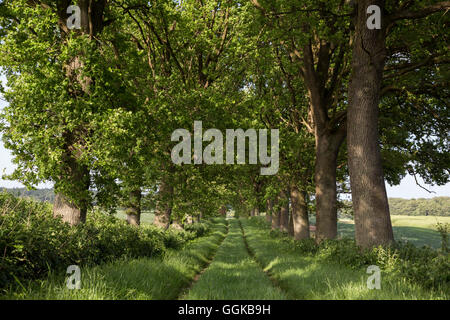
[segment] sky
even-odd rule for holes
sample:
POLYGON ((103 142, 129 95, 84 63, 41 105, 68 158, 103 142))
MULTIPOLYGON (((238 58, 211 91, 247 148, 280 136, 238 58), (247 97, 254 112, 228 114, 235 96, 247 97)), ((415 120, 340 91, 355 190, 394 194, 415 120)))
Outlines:
MULTIPOLYGON (((418 182, 427 189, 435 193, 430 193, 417 185, 413 177, 408 175, 401 181, 400 185, 392 186, 386 183, 386 186, 388 197, 393 198, 403 198, 407 199, 418 198, 431 198, 439 196, 450 196, 450 182, 444 186, 434 186, 426 185, 420 177, 418 177, 418 182)), ((20 182, 5 180, 1 178, 4 173, 9 174, 14 170, 15 166, 12 162, 12 156, 10 151, 4 147, 3 141, 1 141, 2 134, 0 133, 0 187, 10 188, 19 187, 24 187, 20 182)), ((43 183, 37 186, 39 188, 48 188, 52 187, 52 183, 43 183)), ((8 104, 0 99, 0 111, 8 104)), ((5 77, 0 77, 0 83, 4 78, 5 77)))

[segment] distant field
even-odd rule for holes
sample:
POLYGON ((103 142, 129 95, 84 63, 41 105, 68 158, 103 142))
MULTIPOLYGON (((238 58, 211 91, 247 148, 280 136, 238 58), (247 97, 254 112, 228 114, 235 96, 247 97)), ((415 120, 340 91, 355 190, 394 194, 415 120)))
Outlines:
MULTIPOLYGON (((141 224, 152 224, 154 219, 154 213, 151 211, 143 211, 141 214, 141 224)), ((118 218, 122 219, 126 219, 126 215, 124 210, 117 210, 117 213, 114 215, 118 218)))
MULTIPOLYGON (((391 215, 391 219, 393 226, 395 240, 408 241, 419 247, 426 245, 435 248, 440 248, 441 244, 441 239, 440 235, 436 230, 435 226, 437 222, 446 223, 450 223, 450 217, 434 216, 413 216, 391 215)), ((338 224, 338 232, 339 236, 354 237, 354 225, 352 220, 341 219, 338 224)))

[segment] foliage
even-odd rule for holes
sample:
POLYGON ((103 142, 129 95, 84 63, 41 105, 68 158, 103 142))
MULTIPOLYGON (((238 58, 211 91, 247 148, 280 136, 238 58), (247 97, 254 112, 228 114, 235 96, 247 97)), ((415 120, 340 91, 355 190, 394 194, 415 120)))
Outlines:
POLYGON ((450 216, 450 197, 435 197, 431 199, 412 199, 390 198, 389 200, 390 210, 392 215, 411 215, 415 216, 420 215, 443 216, 450 216))
POLYGON ((66 268, 70 265, 89 265, 98 264, 124 257, 149 257, 163 254, 167 248, 177 248, 188 241, 207 233, 208 226, 203 225, 196 230, 186 231, 180 230, 163 231, 154 226, 144 226, 137 228, 129 225, 124 221, 97 211, 91 212, 86 223, 73 227, 52 216, 51 205, 30 200, 17 198, 7 193, 0 193, 0 248, 2 255, 0 262, 0 285, 3 286, 14 279, 43 277, 49 270, 58 270, 66 268))
POLYGON ((439 221, 436 225, 436 228, 439 233, 440 233, 441 237, 442 244, 441 248, 443 252, 449 252, 448 245, 448 234, 450 231, 450 224, 448 223, 439 223, 439 221))
POLYGON ((116 299, 121 300, 126 299, 135 300, 162 299, 166 300, 178 298, 193 280, 195 276, 204 268, 217 250, 226 233, 226 221, 222 219, 212 219, 210 226, 211 232, 207 236, 196 239, 185 245, 182 250, 167 250, 164 256, 152 257, 143 257, 136 259, 122 259, 96 266, 82 268, 82 281, 80 290, 73 290, 67 289, 65 279, 66 275, 64 271, 51 273, 46 279, 23 282, 23 287, 15 286, 4 295, 0 299, 48 299, 53 300, 57 299, 108 300, 116 299))
POLYGON ((54 194, 53 189, 41 189, 29 190, 26 188, 3 188, 3 191, 10 193, 15 196, 18 197, 29 197, 43 202, 46 201, 52 203, 54 202, 55 195, 54 194))

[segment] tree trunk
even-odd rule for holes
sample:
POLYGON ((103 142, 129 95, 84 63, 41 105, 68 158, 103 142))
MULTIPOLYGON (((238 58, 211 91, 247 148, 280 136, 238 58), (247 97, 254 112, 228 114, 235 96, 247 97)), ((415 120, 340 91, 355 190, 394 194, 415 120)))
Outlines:
POLYGON ((53 207, 53 217, 61 217, 63 221, 68 222, 71 226, 86 222, 87 211, 90 203, 89 187, 90 185, 90 179, 89 170, 86 166, 82 165, 78 162, 77 157, 81 157, 83 150, 79 148, 75 149, 76 134, 70 133, 64 133, 65 143, 64 148, 66 151, 62 159, 64 175, 58 177, 61 182, 55 181, 55 188, 56 192, 55 201, 53 207))
MULTIPOLYGON (((90 199, 89 191, 90 179, 89 168, 77 162, 85 151, 85 145, 86 137, 89 133, 86 128, 81 125, 72 131, 68 129, 63 133, 65 140, 65 145, 64 147, 65 155, 62 160, 63 170, 67 171, 59 178, 60 182, 55 180, 55 191, 56 189, 55 202, 53 208, 53 216, 60 217, 71 225, 74 225, 85 222, 90 199), (62 186, 68 183, 69 185, 62 186)), ((80 8, 81 20, 81 35, 89 35, 91 39, 96 35, 102 31, 104 26, 103 15, 107 0, 93 2, 86 0, 79 0, 78 4, 80 8)), ((73 87, 81 86, 81 91, 75 90, 69 94, 76 99, 83 98, 81 97, 90 95, 89 86, 92 82, 92 78, 83 75, 84 64, 80 55, 75 55, 73 59, 64 66, 67 78, 71 83, 73 87)), ((68 5, 67 1, 56 1, 56 12, 61 34, 68 36, 72 31, 67 28, 67 9, 68 5)))
POLYGON ((278 206, 274 208, 272 211, 272 229, 280 229, 280 221, 281 211, 279 207, 278 206))
POLYGON ((141 192, 140 188, 130 192, 128 203, 128 207, 126 211, 127 218, 127 222, 131 225, 138 226, 140 225, 141 211, 141 192))
POLYGON ((337 203, 336 180, 337 158, 340 148, 345 138, 346 129, 345 119, 340 119, 336 118, 330 119, 329 109, 334 102, 333 97, 327 90, 327 74, 331 60, 331 43, 321 43, 319 52, 314 55, 314 49, 311 42, 304 45, 303 50, 304 58, 304 64, 303 71, 305 84, 307 88, 310 102, 310 111, 312 115, 314 129, 316 158, 314 179, 316 188, 316 210, 317 222, 316 241, 320 242, 323 239, 334 239, 337 235, 337 203))
POLYGON ((267 200, 267 205, 266 214, 265 218, 266 216, 266 221, 270 223, 271 225, 272 221, 272 218, 273 204, 272 200, 267 200))
POLYGON ((289 203, 287 195, 288 194, 287 192, 283 192, 284 204, 282 205, 280 213, 280 230, 283 232, 288 232, 289 228, 289 203))
POLYGON ((350 177, 355 224, 355 237, 357 244, 363 247, 368 247, 392 243, 394 239, 393 234, 382 166, 379 143, 378 122, 378 111, 382 81, 382 75, 386 57, 384 7, 385 1, 375 0, 362 0, 358 2, 358 13, 356 23, 356 30, 353 43, 352 76, 349 86, 349 103, 347 116, 348 120, 348 161, 350 177), (366 25, 367 17, 366 10, 369 5, 377 5, 381 8, 382 16, 382 29, 369 30, 366 25))
POLYGON ((87 206, 82 206, 76 205, 71 201, 70 201, 61 193, 56 193, 53 208, 53 217, 61 217, 63 221, 68 223, 72 226, 82 223, 86 221, 87 210, 87 206))
POLYGON ((225 206, 223 205, 222 205, 219 211, 219 212, 222 217, 226 217, 227 210, 225 206))
POLYGON ((325 132, 316 137, 316 152, 315 175, 316 219, 316 241, 320 242, 323 239, 334 239, 337 235, 337 201, 336 178, 337 158, 340 146, 343 138, 336 136, 332 136, 325 132))
POLYGON ((288 232, 289 235, 293 237, 294 235, 294 224, 292 212, 289 215, 288 232))
POLYGON ((310 239, 309 225, 309 221, 307 205, 306 198, 306 191, 299 191, 298 186, 291 186, 291 197, 292 209, 293 225, 294 231, 293 229, 294 238, 297 240, 306 239, 310 239))
POLYGON ((259 216, 260 215, 259 208, 257 207, 255 207, 253 212, 254 214, 254 216, 259 216))
POLYGON ((160 184, 160 188, 158 194, 158 198, 155 213, 154 224, 167 230, 171 221, 172 205, 173 187, 164 180, 160 184))

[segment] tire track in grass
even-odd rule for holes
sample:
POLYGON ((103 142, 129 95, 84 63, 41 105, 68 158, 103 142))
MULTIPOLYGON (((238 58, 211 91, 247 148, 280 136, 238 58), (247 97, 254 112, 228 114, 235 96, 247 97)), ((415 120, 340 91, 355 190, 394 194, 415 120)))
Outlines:
POLYGON ((227 237, 229 232, 229 224, 226 219, 225 221, 226 225, 226 231, 224 237, 222 237, 217 246, 216 250, 213 251, 208 259, 208 260, 201 270, 197 273, 189 284, 185 288, 181 289, 181 293, 180 294, 177 298, 176 300, 182 300, 184 296, 188 293, 199 279, 201 275, 205 272, 210 265, 214 259, 217 253, 223 242, 227 237))
POLYGON ((243 227, 240 218, 239 220, 239 224, 243 237, 246 249, 250 257, 257 263, 260 268, 271 282, 274 287, 275 287, 284 293, 287 297, 292 298, 290 294, 285 290, 282 288, 278 282, 268 270, 265 270, 265 268, 262 262, 258 259, 253 251, 249 245, 246 236, 245 231, 243 227))
POLYGON ((245 241, 237 219, 229 220, 229 230, 227 236, 218 250, 215 257, 209 266, 202 274, 198 280, 182 299, 207 300, 249 300, 286 299, 286 295, 278 288, 273 286, 267 275, 263 272, 259 266, 249 254, 245 246, 245 241))

